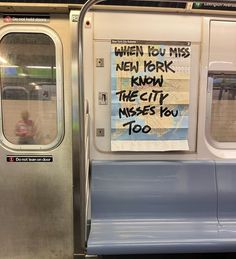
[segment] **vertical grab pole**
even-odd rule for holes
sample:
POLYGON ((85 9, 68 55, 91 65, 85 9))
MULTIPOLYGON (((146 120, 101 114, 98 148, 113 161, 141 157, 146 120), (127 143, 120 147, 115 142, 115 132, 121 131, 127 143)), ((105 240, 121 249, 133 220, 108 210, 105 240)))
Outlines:
POLYGON ((73 141, 73 181, 74 189, 73 191, 74 195, 73 199, 74 213, 74 255, 83 257, 86 251, 85 245, 86 241, 86 195, 85 182, 86 178, 85 174, 86 170, 85 165, 85 114, 84 83, 83 56, 83 28, 84 20, 85 16, 88 11, 94 4, 104 1, 105 0, 88 0, 83 6, 80 12, 78 24, 78 88, 75 92, 77 96, 73 96, 73 131, 72 135, 73 141))

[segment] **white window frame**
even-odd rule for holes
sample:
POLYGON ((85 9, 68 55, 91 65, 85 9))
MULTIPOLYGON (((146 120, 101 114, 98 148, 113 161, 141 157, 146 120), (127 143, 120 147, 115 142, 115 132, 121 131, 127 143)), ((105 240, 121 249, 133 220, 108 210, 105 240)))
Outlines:
POLYGON ((208 48, 207 69, 207 80, 206 111, 206 122, 205 130, 206 138, 208 142, 211 146, 217 150, 230 150, 235 151, 236 147, 236 141, 228 142, 220 142, 214 139, 211 133, 211 122, 212 118, 213 88, 213 80, 211 76, 211 75, 216 74, 236 74, 236 71, 220 70, 218 70, 210 69, 209 65, 210 53, 210 45, 211 27, 211 23, 214 22, 221 22, 219 21, 226 22, 236 22, 236 20, 220 19, 209 19, 208 22, 208 48))
POLYGON ((211 131, 212 117, 213 91, 213 82, 212 75, 215 74, 226 74, 224 75, 231 74, 235 74, 236 76, 236 72, 234 73, 226 71, 209 71, 208 74, 208 83, 207 90, 208 88, 207 99, 207 117, 208 119, 206 121, 206 136, 208 140, 209 143, 214 147, 218 149, 236 149, 236 141, 232 141, 226 142, 222 141, 218 141, 213 138, 211 131))

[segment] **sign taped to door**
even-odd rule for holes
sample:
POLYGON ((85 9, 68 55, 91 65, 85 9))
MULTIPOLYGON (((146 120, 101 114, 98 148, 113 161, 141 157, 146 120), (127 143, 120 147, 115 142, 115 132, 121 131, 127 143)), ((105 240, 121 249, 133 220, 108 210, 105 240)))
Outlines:
POLYGON ((190 70, 191 46, 190 42, 167 42, 145 41, 121 40, 111 40, 111 94, 112 98, 111 103, 112 108, 111 115, 111 151, 158 151, 181 150, 189 150, 188 139, 188 126, 190 70))

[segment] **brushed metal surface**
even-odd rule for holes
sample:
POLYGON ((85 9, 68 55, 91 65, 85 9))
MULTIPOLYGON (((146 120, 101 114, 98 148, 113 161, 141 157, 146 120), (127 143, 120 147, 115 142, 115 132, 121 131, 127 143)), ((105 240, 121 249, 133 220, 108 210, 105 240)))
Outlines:
MULTIPOLYGON (((14 259, 63 258, 73 258, 73 238, 72 173, 71 126, 71 110, 70 69, 69 20, 66 15, 52 15, 49 23, 42 26, 48 26, 54 30, 62 41, 64 58, 64 93, 65 107, 64 105, 65 133, 64 138, 61 144, 56 148, 50 151, 12 151, 0 145, 0 222, 1 226, 0 237, 0 258, 14 259), (53 163, 6 163, 6 155, 53 155, 53 163)), ((20 23, 15 25, 19 27, 20 23)))

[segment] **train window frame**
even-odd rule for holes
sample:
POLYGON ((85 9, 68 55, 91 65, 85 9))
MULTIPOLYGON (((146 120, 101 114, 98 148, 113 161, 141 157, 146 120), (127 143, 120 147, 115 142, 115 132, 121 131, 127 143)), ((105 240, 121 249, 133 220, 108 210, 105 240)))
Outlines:
POLYGON ((213 77, 216 76, 220 75, 224 76, 231 75, 229 76, 235 75, 236 78, 236 73, 232 71, 213 71, 209 70, 208 73, 207 78, 208 76, 207 83, 207 95, 206 124, 206 137, 208 141, 211 146, 217 149, 224 150, 235 150, 236 144, 236 140, 234 141, 216 141, 212 135, 211 127, 212 125, 212 115, 213 93, 213 77))
POLYGON ((64 108, 63 87, 64 83, 63 82, 63 50, 61 41, 59 37, 56 32, 52 29, 44 25, 32 25, 7 25, 0 29, 0 42, 3 38, 3 37, 9 34, 20 33, 27 33, 44 34, 50 38, 54 44, 55 48, 55 54, 56 76, 56 110, 57 134, 53 141, 48 144, 16 144, 12 143, 8 140, 4 134, 3 115, 3 111, 2 102, 3 98, 2 95, 2 91, 0 91, 0 98, 1 102, 0 109, 0 142, 5 146, 13 150, 23 150, 27 151, 27 150, 31 151, 48 150, 52 149, 58 146, 62 141, 64 137, 64 130, 65 132, 64 123, 64 108))
MULTIPOLYGON (((200 82, 202 84, 200 93, 204 94, 204 101, 200 105, 202 104, 204 108, 201 111, 205 113, 204 128, 204 132, 202 132, 204 141, 203 142, 206 146, 209 151, 217 157, 222 158, 235 158, 236 154, 236 141, 232 141, 222 142, 215 140, 211 133, 212 108, 213 100, 213 75, 236 75, 236 70, 232 66, 222 67, 219 64, 221 63, 216 58, 217 62, 212 58, 212 54, 211 43, 213 32, 214 32, 212 28, 218 24, 216 23, 235 23, 236 19, 216 18, 205 17, 203 23, 203 33, 202 52, 201 56, 202 62, 202 66, 201 70, 202 72, 202 76, 200 82)), ((226 62, 222 63, 225 64, 226 62)))

